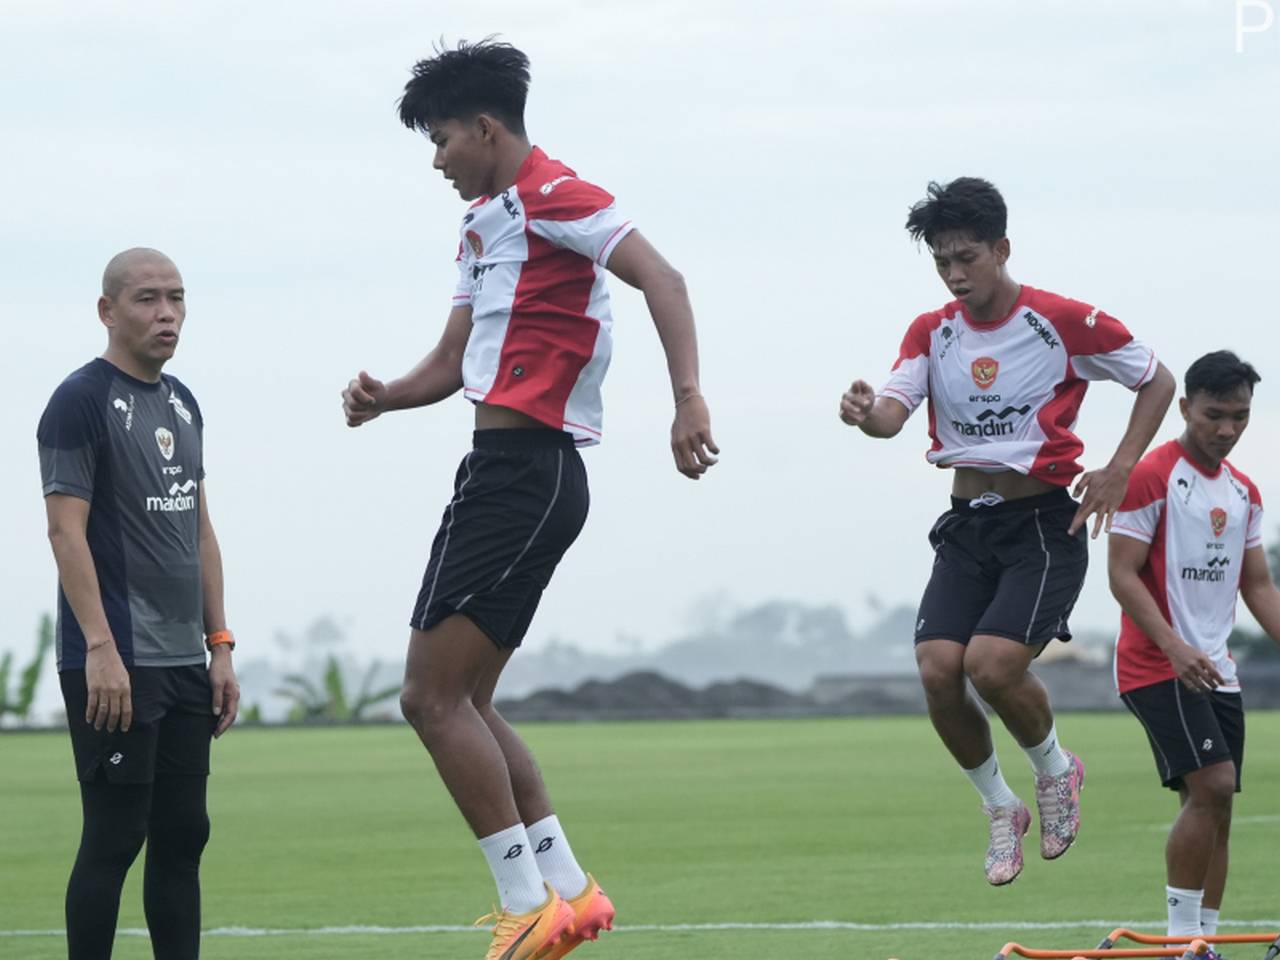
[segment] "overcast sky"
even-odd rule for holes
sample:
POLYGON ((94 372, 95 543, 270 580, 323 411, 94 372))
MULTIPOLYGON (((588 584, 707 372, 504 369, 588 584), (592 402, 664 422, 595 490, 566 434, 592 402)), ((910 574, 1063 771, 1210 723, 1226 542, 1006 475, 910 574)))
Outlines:
MULTIPOLYGON (((776 598, 841 605, 856 628, 872 617, 867 598, 915 604, 929 572, 928 527, 945 507, 950 475, 926 464, 923 414, 892 441, 872 441, 838 422, 838 395, 855 376, 882 382, 909 320, 949 297, 901 224, 930 179, 988 176, 1008 199, 1015 279, 1094 303, 1125 321, 1178 375, 1205 350, 1235 348, 1262 371, 1253 427, 1232 459, 1280 504, 1277 171, 1280 167, 1280 23, 1237 44, 1235 0, 753 2, 217 2, 6 0, 0 6, 0 192, 0 300, 5 346, 0 436, 9 455, 0 478, 0 647, 26 655, 38 614, 54 607, 55 571, 45 536, 34 430, 55 385, 106 345, 94 308, 104 262, 126 246, 155 245, 176 260, 187 282, 189 311, 180 351, 167 369, 192 387, 205 411, 209 502, 226 561, 228 615, 244 654, 329 613, 369 656, 400 657, 429 545, 469 440, 471 406, 460 398, 349 430, 340 416, 339 390, 361 366, 384 378, 402 374, 432 346, 450 306, 461 201, 432 168, 429 144, 399 126, 393 109, 410 67, 436 40, 501 33, 533 60, 527 122, 533 141, 606 189, 688 279, 700 330, 703 380, 723 461, 698 484, 676 474, 666 444, 672 409, 664 361, 641 297, 614 281, 615 357, 605 388, 605 444, 585 452, 594 497, 587 529, 561 565, 527 640, 607 648, 623 636, 665 640, 705 613, 776 598)), ((1079 424, 1088 468, 1103 466, 1122 434, 1132 396, 1112 383, 1092 386, 1079 424)), ((1101 541, 1073 621, 1080 628, 1114 625, 1101 541)), ((1273 506, 1267 540, 1280 531, 1280 507, 1273 506)), ((1254 4, 1245 24, 1262 24, 1266 10, 1254 4)), ((1175 409, 1160 438, 1179 432, 1175 409)))

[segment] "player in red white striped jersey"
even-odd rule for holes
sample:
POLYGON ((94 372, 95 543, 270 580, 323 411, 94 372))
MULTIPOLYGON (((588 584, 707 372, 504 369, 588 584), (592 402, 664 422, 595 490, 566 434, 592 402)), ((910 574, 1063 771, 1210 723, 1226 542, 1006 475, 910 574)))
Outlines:
POLYGON ((1065 852, 1077 835, 1083 764, 1059 744, 1048 693, 1028 667, 1050 640, 1071 638, 1067 619, 1084 581, 1087 564, 1086 525, 1092 517, 1095 538, 1122 500, 1128 476, 1153 436, 1173 396, 1173 376, 1117 320, 1089 305, 1019 284, 1009 276, 1006 204, 992 183, 976 178, 961 178, 946 185, 930 184, 928 198, 913 206, 906 228, 929 246, 939 275, 956 299, 912 322, 888 382, 878 394, 866 381, 856 380, 841 400, 840 417, 871 437, 893 437, 920 403, 928 400, 929 462, 954 469, 951 506, 929 533, 936 558, 915 625, 916 657, 933 725, 980 794, 990 826, 985 875, 993 885, 1009 884, 1023 868, 1021 841, 1030 824, 1030 810, 1008 786, 998 764, 985 712, 966 686, 967 677, 1024 749, 1035 771, 1042 857, 1053 859, 1065 852), (1078 506, 1068 492, 1084 447, 1072 430, 1089 380, 1113 379, 1137 393, 1128 429, 1109 464, 1078 478, 1078 506))
POLYGON ((1226 350, 1204 355, 1188 369, 1180 407, 1186 426, 1181 437, 1149 452, 1134 469, 1124 501, 1112 524, 1109 547, 1110 585, 1123 610, 1115 662, 1118 692, 1145 729, 1162 783, 1180 794, 1181 808, 1171 830, 1166 851, 1169 934, 1191 936, 1215 934, 1227 876, 1229 834, 1233 793, 1240 791, 1245 731, 1241 689, 1226 641, 1233 628, 1238 594, 1271 637, 1280 643, 1280 592, 1272 581, 1262 541, 1262 499, 1252 481, 1226 459, 1248 425, 1254 385, 1260 380, 1254 368, 1226 350))
POLYGON ((555 960, 611 925, 614 907, 571 851, 531 753, 491 703, 496 683, 511 654, 520 645, 552 572, 585 521, 588 499, 585 470, 576 448, 599 442, 602 430, 601 384, 611 356, 611 319, 604 270, 643 291, 666 354, 673 393, 672 451, 678 471, 695 481, 717 461, 708 408, 700 392, 695 325, 683 279, 617 210, 612 196, 529 143, 523 117, 529 77, 529 59, 509 44, 489 40, 442 50, 417 64, 399 107, 405 125, 426 134, 435 146, 434 166, 471 205, 462 219, 458 257, 459 281, 439 344, 409 374, 385 384, 361 371, 343 393, 347 424, 355 427, 387 411, 424 406, 461 392, 476 406, 474 448, 463 460, 431 554, 413 616, 401 705, 478 840, 500 891, 489 960, 555 960))

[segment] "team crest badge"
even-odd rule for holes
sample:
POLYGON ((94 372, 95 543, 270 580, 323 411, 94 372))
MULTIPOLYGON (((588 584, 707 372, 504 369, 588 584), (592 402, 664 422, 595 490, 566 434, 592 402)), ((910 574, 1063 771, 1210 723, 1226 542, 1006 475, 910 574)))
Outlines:
POLYGON ((160 451, 165 460, 170 461, 174 457, 175 445, 174 435, 166 428, 160 427, 155 430, 155 437, 160 451))
POLYGON ((475 231, 469 230, 464 234, 467 241, 477 258, 483 257, 484 253, 483 243, 481 237, 475 231))
POLYGON ((1221 508, 1213 508, 1210 512, 1210 520, 1213 533, 1215 537, 1221 537, 1226 527, 1228 519, 1227 512, 1221 508))
POLYGON ((997 360, 989 357, 981 357, 971 362, 971 377, 979 389, 984 391, 990 388, 997 379, 999 364, 997 360))

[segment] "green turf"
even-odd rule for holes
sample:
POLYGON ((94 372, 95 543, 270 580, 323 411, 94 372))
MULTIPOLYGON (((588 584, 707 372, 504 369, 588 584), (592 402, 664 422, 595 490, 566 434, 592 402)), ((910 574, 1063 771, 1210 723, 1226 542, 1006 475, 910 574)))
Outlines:
MULTIPOLYGON (((1128 714, 1061 716, 1063 740, 1086 758, 1085 829, 1079 842, 1061 862, 1041 862, 1031 833, 1026 870, 1011 888, 991 889, 980 873, 986 831, 976 798, 922 718, 557 725, 531 725, 523 731, 540 760, 576 852, 605 883, 626 925, 835 920, 861 923, 1118 920, 1154 919, 1163 915, 1163 841, 1176 800, 1157 786, 1145 738, 1128 714)), ((203 868, 205 927, 313 928, 322 926, 464 924, 488 909, 492 884, 474 843, 407 727, 300 730, 238 730, 216 744, 210 803, 215 832, 203 868)), ((58 734, 0 735, 0 930, 61 928, 62 890, 78 837, 78 804, 66 738, 58 734)), ((647 958, 990 958, 1007 938, 1042 947, 1092 946, 1107 930, 1051 931, 617 931, 573 956, 647 958)), ((1280 714, 1253 713, 1245 792, 1237 804, 1228 919, 1276 917, 1274 858, 1280 839, 1274 799, 1280 783, 1280 714)), ((256 938, 206 937, 203 957, 243 960, 480 957, 487 941, 473 933, 318 936, 294 933, 256 938)), ((66 956, 59 937, 0 937, 0 957, 36 960, 66 956)), ((1014 789, 1030 800, 1032 774, 1003 731, 997 741, 1014 789)), ((124 894, 121 927, 142 928, 140 869, 134 869, 124 894)), ((151 956, 146 938, 121 935, 115 956, 127 960, 151 956)))

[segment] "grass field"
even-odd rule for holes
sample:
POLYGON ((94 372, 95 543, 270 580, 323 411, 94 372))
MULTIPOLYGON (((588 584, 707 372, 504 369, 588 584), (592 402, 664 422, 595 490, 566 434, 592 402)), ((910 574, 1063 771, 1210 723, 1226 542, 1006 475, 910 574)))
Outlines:
MULTIPOLYGON (((989 958, 1009 938, 1040 947, 1093 946, 1114 921, 1153 921, 1163 917, 1163 841, 1177 801, 1157 786, 1150 754, 1137 724, 1126 714, 1063 716, 1058 722, 1065 741, 1088 765, 1082 838, 1060 862, 1041 862, 1031 833, 1025 872, 1013 886, 993 890, 981 877, 986 828, 971 788, 945 755, 923 717, 528 726, 523 732, 539 757, 576 853, 603 881, 620 909, 619 929, 573 956, 646 960, 734 958, 989 958), (814 920, 866 924, 870 929, 705 929, 712 924, 805 924, 814 920), (1098 922, 1081 927, 1029 930, 1003 924, 1098 922)), ((484 862, 408 728, 237 730, 216 744, 210 803, 215 834, 203 862, 205 959, 480 958, 488 941, 479 933, 450 931, 323 933, 316 928, 459 926, 488 910, 493 892, 484 862), (230 936, 218 930, 232 927, 283 930, 265 936, 230 936)), ((61 936, 9 933, 60 929, 64 883, 78 837, 78 804, 66 737, 58 734, 8 734, 0 743, 0 958, 36 960, 66 956, 61 936)), ((1280 848, 1280 714, 1251 713, 1245 794, 1238 800, 1226 921, 1280 916, 1274 856, 1280 848)), ((998 743, 1015 791, 1031 800, 1030 768, 1002 730, 998 743)), ((143 928, 139 868, 126 886, 120 927, 143 928)), ((151 957, 146 937, 120 935, 114 957, 132 960, 151 957)))

